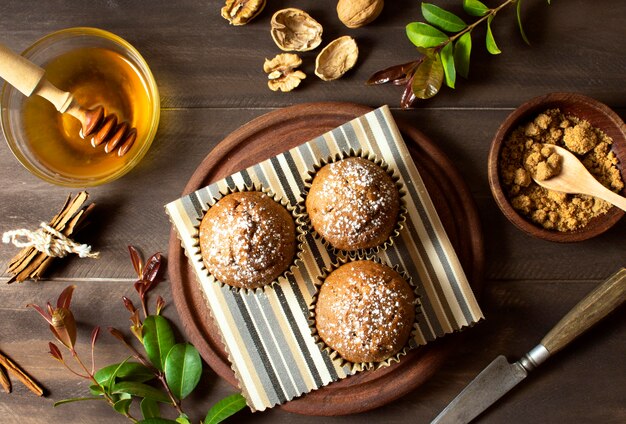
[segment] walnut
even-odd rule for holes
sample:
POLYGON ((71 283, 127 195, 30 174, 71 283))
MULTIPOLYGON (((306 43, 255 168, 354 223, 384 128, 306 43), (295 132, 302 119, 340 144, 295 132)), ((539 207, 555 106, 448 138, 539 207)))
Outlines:
POLYGON ((382 11, 384 4, 384 0, 339 0, 337 6, 337 13, 340 20, 349 28, 357 28, 365 25, 375 20, 382 11))
POLYGON ((269 74, 268 86, 273 91, 289 92, 295 88, 300 84, 301 80, 306 78, 304 72, 295 69, 301 65, 302 61, 297 54, 289 53, 277 54, 273 59, 266 59, 263 68, 265 72, 269 74))
POLYGON ((329 43, 319 54, 316 59, 316 65, 315 74, 323 80, 328 81, 337 79, 354 66, 358 57, 358 48, 354 39, 349 36, 342 36, 329 43))
POLYGON ((299 9, 293 8, 288 8, 277 11, 272 17, 271 22, 271 35, 274 41, 279 48, 284 51, 308 51, 313 49, 321 44, 321 37, 323 30, 321 25, 307 13, 299 9))
POLYGON ((237 26, 245 25, 258 15, 264 8, 266 4, 266 0, 226 0, 225 6, 221 10, 221 16, 228 20, 230 24, 237 26))

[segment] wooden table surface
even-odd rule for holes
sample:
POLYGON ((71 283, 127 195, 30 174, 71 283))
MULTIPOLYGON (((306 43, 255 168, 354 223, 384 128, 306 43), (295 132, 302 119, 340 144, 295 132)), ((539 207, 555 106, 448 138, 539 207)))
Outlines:
MULTIPOLYGON (((490 141, 499 125, 514 108, 529 98, 555 91, 581 92, 607 104, 624 118, 626 114, 626 69, 625 36, 626 2, 615 0, 596 2, 582 0, 558 1, 524 0, 523 8, 525 27, 533 46, 526 46, 517 33, 514 10, 503 10, 494 21, 494 34, 503 54, 491 57, 483 48, 483 27, 476 32, 469 80, 459 80, 455 91, 444 87, 439 95, 409 111, 399 110, 399 87, 365 87, 364 82, 375 70, 414 59, 416 52, 404 34, 405 24, 421 19, 418 1, 388 0, 380 18, 367 27, 349 30, 337 20, 333 1, 270 1, 261 15, 248 26, 233 27, 220 17, 221 1, 166 1, 4 0, 0 16, 0 41, 18 52, 49 32, 72 26, 96 26, 118 34, 135 46, 150 64, 160 89, 162 107, 160 128, 150 152, 134 170, 120 180, 88 190, 97 206, 92 227, 81 236, 102 253, 98 260, 70 258, 58 262, 45 281, 0 286, 0 350, 12 357, 46 387, 47 397, 37 398, 15 381, 13 394, 0 393, 0 423, 128 423, 102 402, 78 403, 52 408, 54 401, 87 394, 87 383, 71 375, 47 354, 50 335, 46 325, 26 303, 53 300, 68 283, 77 285, 72 307, 79 324, 79 349, 87 354, 89 335, 94 324, 127 329, 127 314, 120 300, 123 295, 133 296, 133 270, 125 247, 131 243, 147 254, 168 249, 170 226, 162 205, 177 198, 199 163, 224 137, 256 116, 294 104, 322 101, 348 101, 375 107, 388 103, 397 117, 405 118, 436 142, 451 159, 469 185, 479 208, 485 240, 486 265, 480 303, 487 319, 467 331, 448 361, 427 383, 398 400, 376 410, 353 416, 324 418, 324 422, 429 422, 469 381, 499 353, 515 360, 532 347, 576 302, 626 262, 626 219, 605 234, 590 241, 566 245, 529 238, 507 221, 494 203, 487 181, 487 158, 490 141), (362 51, 356 68, 337 82, 323 82, 313 75, 315 52, 303 53, 306 81, 292 93, 273 93, 267 88, 262 66, 264 58, 280 53, 269 36, 269 22, 274 10, 292 6, 307 10, 322 23, 326 42, 346 33, 356 38, 362 51)), ((626 422, 626 321, 623 307, 552 359, 476 421, 485 423, 584 422, 626 422)), ((50 218, 71 190, 40 181, 18 164, 5 144, 0 150, 0 231, 33 227, 50 218)), ((213 403, 236 390, 207 368, 198 391, 184 403, 197 423, 213 403)), ((236 422, 313 423, 321 419, 274 410, 256 413, 243 412, 236 416, 236 422)), ((121 360, 127 353, 111 336, 103 335, 97 347, 97 364, 103 365, 121 360)), ((157 290, 169 303, 165 313, 182 330, 166 277, 157 290)), ((0 262, 3 267, 17 250, 13 246, 1 245, 0 262)), ((435 2, 462 14, 459 0, 435 2)))

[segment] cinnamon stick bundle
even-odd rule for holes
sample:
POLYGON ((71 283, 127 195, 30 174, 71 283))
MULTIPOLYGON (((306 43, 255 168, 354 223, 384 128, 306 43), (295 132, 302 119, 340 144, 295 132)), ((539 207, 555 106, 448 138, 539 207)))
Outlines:
MULTIPOLYGON (((6 272, 13 275, 8 281, 9 284, 15 282, 22 282, 28 279, 39 280, 54 258, 49 256, 44 253, 37 250, 33 247, 25 247, 15 256, 10 261, 6 272)), ((83 224, 95 205, 95 204, 84 205, 90 195, 85 191, 78 193, 72 200, 72 195, 69 195, 60 211, 53 217, 49 223, 51 227, 68 237, 72 236, 79 227, 83 224)))

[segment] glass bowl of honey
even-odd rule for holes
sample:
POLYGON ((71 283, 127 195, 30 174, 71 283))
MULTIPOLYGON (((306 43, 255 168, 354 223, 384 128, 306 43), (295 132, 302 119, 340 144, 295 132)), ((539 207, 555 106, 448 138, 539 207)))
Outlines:
POLYGON ((20 163, 36 176, 54 184, 75 187, 95 186, 117 179, 132 169, 146 154, 154 138, 158 126, 160 113, 160 100, 156 83, 148 65, 138 51, 126 41, 115 34, 96 28, 79 27, 61 30, 50 34, 37 41, 22 53, 25 58, 45 69, 45 77, 59 89, 70 92, 82 107, 89 109, 99 106, 103 107, 107 115, 114 114, 120 122, 126 122, 137 130, 137 136, 129 151, 122 156, 114 153, 106 153, 102 145, 94 148, 88 137, 83 137, 80 122, 68 114, 59 113, 50 102, 38 96, 27 97, 5 82, 0 99, 0 116, 4 135, 10 148, 20 163))

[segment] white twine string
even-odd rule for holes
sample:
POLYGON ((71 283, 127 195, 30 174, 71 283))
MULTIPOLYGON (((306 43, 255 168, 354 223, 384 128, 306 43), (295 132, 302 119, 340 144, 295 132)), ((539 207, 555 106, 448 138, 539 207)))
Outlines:
POLYGON ((51 257, 64 257, 69 253, 73 253, 77 254, 82 258, 88 257, 95 258, 99 256, 98 252, 91 252, 91 246, 84 244, 78 244, 58 231, 48 225, 44 222, 42 222, 39 229, 32 231, 25 229, 12 230, 4 233, 2 239, 3 243, 12 243, 17 247, 33 247, 51 257))

